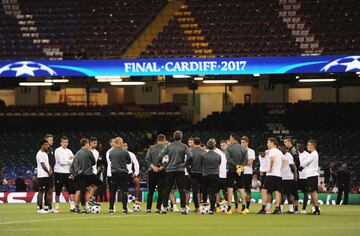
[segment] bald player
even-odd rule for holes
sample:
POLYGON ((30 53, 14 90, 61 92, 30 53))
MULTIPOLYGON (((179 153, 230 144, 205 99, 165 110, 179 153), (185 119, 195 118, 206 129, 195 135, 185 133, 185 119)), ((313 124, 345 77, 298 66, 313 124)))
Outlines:
POLYGON ((113 140, 113 149, 109 153, 109 159, 111 164, 110 169, 111 167, 111 182, 110 199, 109 214, 114 214, 115 212, 114 210, 115 196, 118 189, 119 188, 121 192, 122 203, 123 207, 123 214, 128 214, 127 202, 128 200, 127 194, 128 192, 128 165, 131 164, 131 158, 129 153, 123 147, 123 139, 120 137, 118 137, 113 140))

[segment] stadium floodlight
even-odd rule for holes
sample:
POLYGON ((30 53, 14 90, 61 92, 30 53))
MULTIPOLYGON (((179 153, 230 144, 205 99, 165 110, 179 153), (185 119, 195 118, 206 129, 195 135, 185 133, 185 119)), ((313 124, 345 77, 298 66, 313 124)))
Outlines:
POLYGON ((123 81, 122 77, 120 76, 95 76, 95 78, 97 81, 98 82, 119 82, 123 81))
POLYGON ((96 80, 101 79, 120 79, 123 77, 116 75, 112 76, 95 76, 95 79, 98 79, 96 80))
POLYGON ((19 86, 51 86, 54 84, 50 82, 21 82, 20 81, 19 86))
POLYGON ((120 82, 124 81, 120 78, 111 78, 107 79, 97 79, 97 82, 120 82))
POLYGON ((192 76, 186 75, 174 75, 171 77, 176 78, 189 78, 192 76))
POLYGON ((252 75, 255 77, 260 77, 260 74, 256 73, 252 75))
POLYGON ((44 82, 47 83, 67 83, 70 81, 67 79, 45 79, 44 82))
POLYGON ((194 80, 197 81, 203 81, 204 78, 202 77, 195 77, 194 80))
POLYGON ((121 86, 125 86, 138 85, 145 85, 145 82, 137 81, 129 81, 127 82, 111 82, 111 85, 121 86))
POLYGON ((300 79, 300 76, 295 76, 296 79, 300 79))
POLYGON ((204 80, 203 83, 208 84, 233 84, 238 83, 238 80, 204 80))
POLYGON ((332 82, 336 81, 336 79, 330 78, 325 78, 323 79, 300 79, 299 82, 305 83, 320 82, 332 82))

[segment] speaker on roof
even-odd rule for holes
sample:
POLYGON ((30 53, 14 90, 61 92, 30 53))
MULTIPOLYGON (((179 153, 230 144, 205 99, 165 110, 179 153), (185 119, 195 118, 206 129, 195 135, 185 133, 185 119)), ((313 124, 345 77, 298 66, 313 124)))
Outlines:
POLYGON ((188 84, 188 88, 191 90, 197 90, 198 88, 198 84, 194 81, 193 81, 188 84))
POLYGON ((55 84, 51 86, 51 91, 60 91, 60 89, 61 89, 59 84, 55 84))

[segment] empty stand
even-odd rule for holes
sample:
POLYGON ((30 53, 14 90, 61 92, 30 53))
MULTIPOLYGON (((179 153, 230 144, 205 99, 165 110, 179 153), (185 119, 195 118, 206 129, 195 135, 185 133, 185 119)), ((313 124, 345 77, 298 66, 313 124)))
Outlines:
POLYGON ((324 49, 323 54, 332 54, 336 55, 349 54, 358 54, 360 51, 360 13, 358 9, 360 8, 360 1, 356 0, 319 0, 315 1, 311 0, 301 0, 301 7, 300 11, 302 18, 304 18, 309 25, 312 31, 316 36, 320 43, 320 46, 324 49))
POLYGON ((88 1, 73 1, 69 0, 57 1, 53 0, 45 1, 37 0, 31 1, 21 0, 17 1, 9 0, 5 0, 8 8, 12 9, 15 2, 19 9, 12 11, 14 15, 6 15, 2 5, 0 5, 0 46, 2 50, 0 52, 0 60, 13 59, 48 59, 44 52, 44 47, 52 48, 58 48, 64 55, 65 59, 76 58, 80 59, 107 58, 120 58, 122 54, 132 41, 144 30, 147 25, 164 6, 165 1, 159 0, 146 1, 142 0, 128 1, 102 0, 88 1), (48 41, 38 44, 38 40, 46 39, 48 41), (25 29, 30 32, 19 32, 25 29), (32 30, 36 30, 36 35, 31 35, 34 34, 32 30))

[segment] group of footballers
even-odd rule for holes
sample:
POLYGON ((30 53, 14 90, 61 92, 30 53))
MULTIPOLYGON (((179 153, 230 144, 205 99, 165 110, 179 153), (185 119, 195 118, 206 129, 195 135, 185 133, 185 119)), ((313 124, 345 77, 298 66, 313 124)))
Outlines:
MULTIPOLYGON (((154 193, 157 191, 156 213, 165 214, 170 211, 169 198, 175 210, 174 189, 178 189, 180 196, 181 214, 189 214, 190 191, 192 190, 192 197, 194 204, 194 213, 201 213, 201 208, 210 202, 209 214, 221 213, 220 204, 227 203, 225 214, 229 215, 233 214, 232 208, 233 196, 235 204, 235 211, 245 215, 250 212, 251 192, 251 185, 253 173, 253 163, 256 158, 255 151, 249 147, 249 138, 235 133, 231 134, 229 139, 220 141, 220 149, 216 147, 216 141, 213 137, 207 141, 206 145, 202 144, 200 138, 189 138, 188 145, 182 144, 183 135, 181 131, 175 131, 173 135, 173 142, 169 143, 163 134, 158 135, 156 144, 150 147, 146 155, 145 160, 148 172, 148 191, 146 209, 146 214, 151 214, 154 193), (240 210, 238 194, 240 197, 242 206, 240 210)), ((283 206, 287 199, 289 209, 285 212, 290 214, 301 213, 306 213, 306 207, 310 193, 314 207, 311 214, 320 215, 317 195, 318 183, 318 154, 316 150, 317 143, 314 139, 307 142, 307 153, 304 142, 299 141, 294 147, 292 137, 286 137, 281 145, 275 138, 268 138, 266 147, 258 147, 259 168, 261 185, 262 207, 258 214, 279 214, 284 212, 283 206), (304 199, 301 212, 299 210, 299 200, 298 189, 304 193, 304 199), (273 196, 276 209, 272 211, 273 196)), ((97 142, 95 138, 88 139, 84 138, 80 140, 81 149, 74 155, 68 148, 68 137, 61 137, 60 147, 55 150, 52 148, 53 136, 48 134, 40 143, 40 149, 36 156, 37 164, 37 174, 39 183, 38 206, 38 213, 59 212, 59 196, 64 186, 70 195, 70 211, 81 213, 89 213, 92 206, 99 205, 96 200, 99 187, 105 184, 97 175, 98 171, 96 164, 100 154, 96 149, 97 142), (56 198, 56 208, 52 209, 51 199, 53 186, 55 186, 56 198), (52 154, 54 158, 54 163, 49 162, 52 154), (45 198, 45 206, 43 207, 43 198, 45 198), (80 209, 80 202, 83 209, 80 209)), ((128 202, 128 192, 129 184, 134 184, 136 192, 135 204, 140 204, 140 186, 138 177, 139 171, 139 164, 134 154, 127 150, 127 145, 120 136, 110 140, 111 148, 106 152, 107 172, 107 177, 110 194, 109 214, 115 214, 115 194, 120 190, 123 210, 125 214, 129 213, 128 202)))

